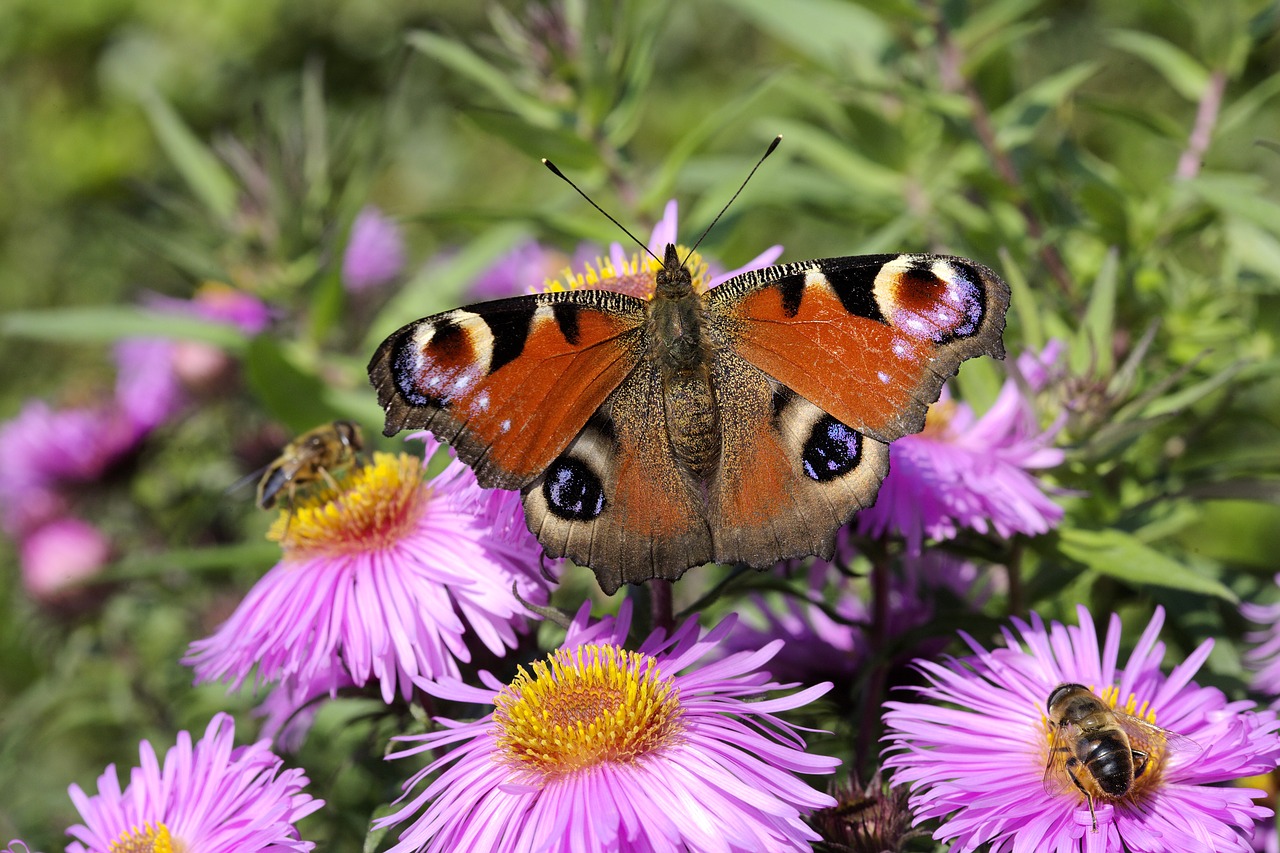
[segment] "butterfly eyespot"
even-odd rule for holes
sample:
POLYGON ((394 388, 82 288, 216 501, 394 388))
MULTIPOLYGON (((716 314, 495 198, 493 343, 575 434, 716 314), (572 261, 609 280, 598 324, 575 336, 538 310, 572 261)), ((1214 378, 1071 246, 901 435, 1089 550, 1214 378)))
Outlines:
POLYGON ((801 455, 804 472, 812 479, 819 482, 825 482, 847 474, 860 464, 862 435, 829 415, 824 415, 815 423, 805 444, 801 455))
POLYGON ((915 336, 928 339, 939 344, 976 335, 981 328, 985 309, 985 295, 982 283, 972 270, 954 263, 939 261, 926 265, 908 260, 887 264, 882 273, 885 283, 877 286, 876 298, 895 326, 915 336))
POLYGON ((561 457, 547 469, 542 489, 548 506, 552 513, 567 520, 588 521, 598 517, 603 511, 605 503, 603 485, 599 477, 580 460, 570 457, 561 457))

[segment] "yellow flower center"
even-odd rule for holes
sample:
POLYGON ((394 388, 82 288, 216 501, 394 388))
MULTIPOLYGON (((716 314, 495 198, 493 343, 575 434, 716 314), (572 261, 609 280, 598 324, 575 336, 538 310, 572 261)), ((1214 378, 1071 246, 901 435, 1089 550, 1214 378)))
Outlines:
POLYGON ((522 666, 514 680, 495 697, 494 732, 498 745, 497 760, 543 784, 604 764, 634 764, 677 741, 684 729, 678 690, 671 679, 661 673, 655 658, 609 645, 586 644, 575 649, 560 649, 546 660, 532 664, 532 675, 522 666))
POLYGON ((354 466, 334 475, 337 488, 319 484, 296 500, 292 509, 283 510, 268 534, 268 538, 280 542, 288 557, 307 557, 322 554, 366 553, 393 545, 405 536, 419 521, 430 499, 431 490, 423 485, 422 460, 408 454, 374 453, 372 463, 354 466))
MULTIPOLYGON (((556 292, 587 289, 600 289, 623 293, 645 299, 652 299, 656 288, 656 273, 662 266, 661 262, 652 257, 637 253, 624 260, 620 267, 616 268, 610 258, 597 258, 594 265, 588 263, 582 272, 574 272, 571 267, 565 269, 560 280, 547 280, 543 292, 556 292)), ((696 251, 685 262, 691 274, 693 290, 698 293, 705 293, 708 289, 709 278, 707 263, 696 251)), ((682 259, 688 252, 687 247, 677 246, 677 252, 682 259)))
POLYGON ((184 845, 173 840, 167 827, 163 824, 156 824, 154 828, 150 823, 145 823, 142 829, 134 828, 121 834, 120 838, 110 844, 109 853, 181 853, 186 849, 184 845))
POLYGON ((946 399, 934 403, 927 409, 925 425, 920 435, 936 440, 943 440, 949 435, 951 423, 956 413, 958 405, 954 400, 946 399))

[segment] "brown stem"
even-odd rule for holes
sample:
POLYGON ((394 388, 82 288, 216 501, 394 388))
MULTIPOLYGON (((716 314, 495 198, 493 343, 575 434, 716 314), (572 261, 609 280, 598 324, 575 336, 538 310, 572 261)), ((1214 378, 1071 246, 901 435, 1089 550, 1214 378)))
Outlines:
POLYGON ((1209 146, 1221 106, 1227 80, 1226 73, 1220 70, 1212 73, 1199 102, 1196 118, 1186 148, 1180 156, 1175 173, 1177 179, 1188 180, 1197 177, 1203 163, 1203 158, 1209 146))
POLYGON ((867 555, 871 562, 871 622, 868 632, 872 667, 867 677, 860 710, 861 722, 856 737, 854 756, 868 768, 875 763, 870 759, 879 726, 881 705, 888 678, 890 662, 886 655, 891 593, 890 557, 882 547, 867 555))
POLYGON ((669 580, 653 579, 649 583, 652 619, 653 628, 662 628, 669 636, 674 627, 673 584, 669 580))

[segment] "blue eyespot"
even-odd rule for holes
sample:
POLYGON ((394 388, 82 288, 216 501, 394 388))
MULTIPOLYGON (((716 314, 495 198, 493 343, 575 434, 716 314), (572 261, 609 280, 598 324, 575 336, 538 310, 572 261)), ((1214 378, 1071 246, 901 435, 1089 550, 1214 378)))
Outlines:
POLYGON ((602 514, 605 504, 603 485, 599 477, 580 460, 570 457, 560 457, 546 471, 542 489, 550 511, 560 518, 575 521, 589 521, 602 514))
POLYGON ((849 473, 858 465, 860 459, 862 435, 829 415, 824 415, 814 426, 802 451, 802 462, 805 473, 816 482, 826 482, 849 473))

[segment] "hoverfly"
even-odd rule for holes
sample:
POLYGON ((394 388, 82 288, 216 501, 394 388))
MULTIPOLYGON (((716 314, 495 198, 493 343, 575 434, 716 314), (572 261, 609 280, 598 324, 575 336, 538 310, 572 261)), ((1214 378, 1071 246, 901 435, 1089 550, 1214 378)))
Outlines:
POLYGON ((287 494, 288 505, 292 507, 297 490, 321 481, 336 489, 337 485, 330 472, 339 469, 357 461, 357 454, 363 447, 363 434, 358 424, 344 420, 338 420, 307 431, 285 446, 278 457, 267 468, 258 484, 256 504, 262 509, 271 509, 279 501, 282 491, 287 494))
POLYGON ((1047 702, 1048 723, 1052 736, 1043 782, 1045 790, 1052 795, 1084 794, 1096 830, 1095 800, 1120 800, 1130 795, 1136 784, 1155 777, 1169 753, 1197 748, 1191 740, 1124 711, 1113 708, 1084 685, 1064 682, 1052 691, 1047 702))

